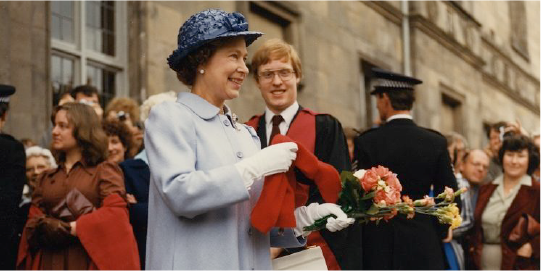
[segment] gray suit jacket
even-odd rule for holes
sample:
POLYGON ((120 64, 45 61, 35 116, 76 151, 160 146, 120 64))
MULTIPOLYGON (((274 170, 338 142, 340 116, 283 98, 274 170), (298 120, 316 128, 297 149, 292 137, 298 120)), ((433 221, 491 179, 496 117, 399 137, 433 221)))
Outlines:
POLYGON ((268 234, 262 234, 250 226, 250 212, 257 201, 263 185, 262 181, 256 181, 248 191, 234 164, 242 159, 250 156, 260 150, 259 138, 253 128, 238 123, 234 124, 230 113, 219 115, 219 109, 200 97, 190 93, 180 93, 176 102, 165 102, 153 107, 149 117, 146 122, 145 144, 151 172, 146 264, 147 269, 271 269, 269 251, 271 240, 273 246, 291 247, 304 245, 305 240, 295 238, 292 229, 287 229, 284 235, 277 235, 275 230, 268 234))

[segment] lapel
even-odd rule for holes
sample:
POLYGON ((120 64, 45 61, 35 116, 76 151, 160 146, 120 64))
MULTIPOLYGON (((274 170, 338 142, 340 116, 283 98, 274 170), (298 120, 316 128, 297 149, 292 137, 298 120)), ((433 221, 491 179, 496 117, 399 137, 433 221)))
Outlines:
POLYGON ((265 118, 266 118, 265 113, 259 117, 257 133, 260 139, 261 147, 261 149, 267 147, 266 131, 266 127, 265 118))
MULTIPOLYGON (((303 108, 300 104, 299 107, 297 111, 292 119, 289 127, 293 126, 294 121, 295 121, 297 116, 298 116, 299 113, 303 108)), ((288 131, 289 133, 289 128, 288 131)), ((287 133, 286 134, 287 136, 287 133)))
POLYGON ((534 188, 536 181, 532 180, 532 186, 522 185, 521 186, 518 192, 508 210, 504 218, 504 222, 510 216, 515 214, 519 214, 523 212, 528 209, 527 206, 532 204, 530 200, 536 198, 536 194, 539 190, 534 188))
POLYGON ((478 195, 478 200, 476 208, 474 214, 475 222, 479 222, 480 224, 480 219, 483 212, 486 207, 491 196, 497 187, 498 186, 491 183, 490 183, 480 187, 478 195))

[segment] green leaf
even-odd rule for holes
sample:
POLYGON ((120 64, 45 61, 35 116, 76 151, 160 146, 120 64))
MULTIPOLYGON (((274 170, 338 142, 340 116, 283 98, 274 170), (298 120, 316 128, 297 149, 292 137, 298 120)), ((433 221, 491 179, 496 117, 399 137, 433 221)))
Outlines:
POLYGON ((362 196, 361 200, 366 200, 374 198, 374 197, 376 193, 376 191, 373 191, 367 194, 363 197, 362 196))
POLYGON ((373 204, 366 212, 366 214, 372 215, 376 215, 379 211, 379 208, 375 205, 373 204))

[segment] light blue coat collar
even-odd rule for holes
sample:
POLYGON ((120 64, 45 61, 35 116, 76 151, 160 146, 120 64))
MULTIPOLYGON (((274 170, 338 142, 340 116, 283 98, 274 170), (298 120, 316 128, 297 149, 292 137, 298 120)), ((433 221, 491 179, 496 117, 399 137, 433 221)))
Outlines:
MULTIPOLYGON (((219 108, 211 104, 207 101, 199 96, 189 92, 182 92, 178 94, 177 102, 181 103, 190 109, 196 114, 203 119, 207 120, 212 118, 216 116, 219 112, 219 108)), ((225 114, 231 116, 231 111, 227 105, 224 105, 224 110, 225 114)))

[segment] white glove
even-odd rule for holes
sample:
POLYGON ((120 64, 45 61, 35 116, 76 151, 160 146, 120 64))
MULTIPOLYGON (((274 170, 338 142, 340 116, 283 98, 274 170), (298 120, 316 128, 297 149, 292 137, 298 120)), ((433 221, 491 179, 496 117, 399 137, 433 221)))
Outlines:
POLYGON ((355 218, 348 218, 346 214, 341 210, 340 206, 332 203, 323 203, 325 204, 312 203, 311 205, 298 207, 294 212, 296 220, 296 227, 294 230, 295 235, 304 237, 308 236, 311 232, 304 232, 303 229, 304 227, 312 225, 315 221, 324 217, 331 214, 337 216, 336 218, 330 217, 327 221, 326 227, 329 231, 333 232, 341 230, 347 227, 355 222, 355 218))
POLYGON ((296 158, 296 154, 298 147, 296 143, 290 142, 275 144, 263 149, 252 156, 246 158, 236 163, 235 166, 242 177, 247 188, 251 186, 254 180, 262 177, 285 172, 289 169, 292 163, 296 158))

